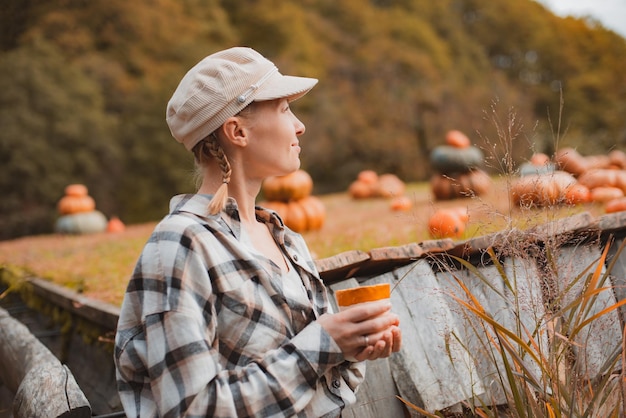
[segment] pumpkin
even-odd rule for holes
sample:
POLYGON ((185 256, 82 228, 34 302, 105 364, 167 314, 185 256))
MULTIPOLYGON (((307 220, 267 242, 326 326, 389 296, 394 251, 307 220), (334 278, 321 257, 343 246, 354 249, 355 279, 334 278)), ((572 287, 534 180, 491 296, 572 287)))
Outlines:
POLYGON ((605 208, 605 212, 608 213, 613 213, 617 212, 626 211, 626 197, 619 197, 621 198, 612 199, 606 202, 605 208))
POLYGON ((458 148, 446 145, 441 145, 434 148, 430 155, 430 159, 433 169, 443 174, 466 172, 482 166, 484 157, 482 152, 479 148, 471 146, 466 148, 458 148))
POLYGON ((615 187, 605 186, 603 187, 598 187, 591 189, 591 201, 596 202, 605 203, 618 198, 624 197, 624 193, 622 189, 615 187))
POLYGON ((542 166, 546 165, 550 163, 550 159, 549 156, 544 153, 534 153, 531 157, 529 161, 532 165, 537 166, 542 166))
POLYGON ((110 233, 117 233, 122 232, 125 230, 125 226, 123 222, 117 216, 116 218, 115 216, 110 218, 107 224, 106 231, 110 233))
POLYGON ((457 238, 462 236, 465 231, 466 225, 457 211, 446 209, 439 209, 432 214, 428 222, 428 227, 430 235, 435 239, 448 238, 457 238))
POLYGON ((431 190, 437 200, 447 200, 467 197, 484 195, 491 189, 492 185, 491 179, 485 171, 477 169, 467 172, 448 175, 436 174, 431 177, 430 182, 431 190))
POLYGON ((378 181, 378 175, 375 171, 371 170, 364 170, 360 172, 359 172, 357 176, 357 180, 363 182, 367 184, 376 184, 378 181))
POLYGON ((309 196, 296 202, 303 207, 306 217, 307 225, 305 230, 311 231, 321 229, 324 224, 326 216, 326 210, 324 205, 322 201, 318 198, 314 196, 309 196))
POLYGON ((613 150, 608 153, 609 160, 611 165, 619 168, 620 169, 626 169, 626 154, 624 151, 618 150, 613 150))
POLYGON ((93 211, 96 205, 94 199, 88 195, 88 190, 86 186, 81 184, 72 184, 65 187, 65 195, 59 201, 57 205, 57 209, 60 214, 63 215, 93 211))
POLYGON ((286 175, 270 177, 265 179, 262 186, 262 190, 265 197, 268 201, 282 201, 286 202, 292 200, 298 200, 310 195, 313 188, 313 181, 311 177, 306 171, 300 169, 286 175))
POLYGON ((618 183, 618 173, 621 171, 610 169, 589 169, 583 173, 578 177, 578 181, 582 184, 586 186, 591 189, 598 187, 603 187, 607 186, 612 187, 616 187, 618 183))
POLYGON ((393 174, 381 174, 374 188, 374 194, 376 197, 389 198, 400 196, 404 194, 406 187, 405 183, 398 177, 393 174))
POLYGON ((558 149, 555 155, 555 160, 559 169, 560 170, 565 171, 574 175, 578 176, 583 173, 588 169, 587 162, 583 156, 578 153, 575 149, 571 148, 558 149))
POLYGON ((461 221, 467 224, 469 220, 469 212, 467 207, 463 206, 455 206, 457 207, 452 207, 447 209, 450 210, 456 213, 458 217, 462 220, 461 221))
POLYGON ((311 195, 299 200, 293 200, 288 202, 276 201, 268 201, 262 202, 258 205, 268 209, 273 210, 281 217, 285 225, 296 232, 303 232, 321 229, 325 221, 326 213, 325 207, 320 199, 311 195))
POLYGON ((562 171, 557 171, 547 174, 538 174, 521 177, 512 183, 510 192, 513 202, 521 206, 542 206, 553 205, 565 200, 565 193, 568 188, 577 183, 576 179, 569 173, 562 171))
POLYGON ((71 184, 67 186, 66 186, 64 191, 66 196, 84 196, 88 195, 88 190, 86 186, 82 184, 71 184))
POLYGON ((359 180, 355 180, 350 184, 348 188, 348 192, 351 197, 355 199, 362 199, 369 198, 373 197, 375 188, 376 185, 359 180))
POLYGON ((572 205, 575 205, 585 203, 589 203, 591 200, 591 194, 590 189, 586 186, 580 183, 576 183, 566 188, 564 198, 565 203, 572 205))
POLYGON ((445 140, 446 144, 453 147, 458 148, 466 148, 470 147, 471 143, 468 137, 462 132, 458 130, 451 130, 446 133, 445 140))
POLYGON ((413 203, 411 199, 407 196, 398 196, 394 198, 393 198, 390 203, 390 207, 392 211, 407 211, 411 209, 413 205, 413 203))
POLYGON ((95 210, 88 212, 75 213, 64 215, 58 218, 55 224, 55 231, 58 233, 73 234, 85 234, 105 231, 107 226, 107 219, 101 212, 95 210))

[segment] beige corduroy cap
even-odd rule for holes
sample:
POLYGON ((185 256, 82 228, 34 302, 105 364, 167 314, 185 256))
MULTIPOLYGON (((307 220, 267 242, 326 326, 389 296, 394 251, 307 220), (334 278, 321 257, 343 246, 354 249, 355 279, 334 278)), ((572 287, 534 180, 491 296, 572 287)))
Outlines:
POLYGON ((190 150, 200 141, 216 130, 230 117, 234 116, 253 101, 263 101, 281 98, 287 98, 291 101, 298 99, 308 92, 319 80, 312 78, 282 75, 273 63, 251 48, 243 47, 235 47, 209 55, 188 71, 181 81, 167 105, 166 120, 174 138, 190 150))

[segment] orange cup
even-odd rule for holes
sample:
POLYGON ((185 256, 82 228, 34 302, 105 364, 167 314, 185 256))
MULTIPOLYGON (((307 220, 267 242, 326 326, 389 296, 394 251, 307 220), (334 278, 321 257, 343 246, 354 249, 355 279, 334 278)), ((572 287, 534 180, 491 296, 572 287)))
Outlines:
POLYGON ((352 288, 336 290, 335 295, 339 309, 341 310, 353 305, 360 303, 368 302, 390 298, 390 283, 382 283, 384 284, 369 285, 352 288))

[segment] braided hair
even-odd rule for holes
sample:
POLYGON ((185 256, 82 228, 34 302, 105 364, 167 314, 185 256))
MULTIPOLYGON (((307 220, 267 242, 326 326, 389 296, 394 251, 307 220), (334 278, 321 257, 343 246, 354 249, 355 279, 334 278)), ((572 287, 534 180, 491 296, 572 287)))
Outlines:
POLYGON ((232 170, 227 157, 218 141, 215 131, 197 144, 193 150, 194 155, 198 164, 202 167, 210 158, 214 158, 218 161, 222 176, 222 182, 209 204, 208 208, 211 215, 216 215, 222 211, 226 204, 228 196, 228 184, 231 178, 232 170))

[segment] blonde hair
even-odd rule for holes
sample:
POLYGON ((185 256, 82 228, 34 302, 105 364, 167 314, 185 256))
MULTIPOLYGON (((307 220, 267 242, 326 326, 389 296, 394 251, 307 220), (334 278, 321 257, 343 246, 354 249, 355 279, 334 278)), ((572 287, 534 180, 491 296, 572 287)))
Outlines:
POLYGON ((227 157, 218 141, 216 133, 212 133, 206 138, 201 141, 192 149, 197 163, 200 167, 204 167, 209 158, 215 158, 218 162, 222 176, 222 183, 209 203, 208 208, 210 214, 215 215, 221 212, 226 205, 228 197, 228 184, 230 180, 232 172, 230 164, 227 157))
MULTIPOLYGON (((200 170, 196 174, 199 179, 202 175, 201 170, 206 166, 209 160, 213 158, 217 160, 222 174, 222 182, 209 204, 208 208, 211 215, 215 215, 221 212, 226 205, 228 197, 228 183, 230 182, 232 171, 231 166, 225 153, 219 142, 216 130, 201 141, 192 149, 196 162, 200 170)), ((247 117, 253 112, 255 102, 252 102, 234 116, 247 117)))

